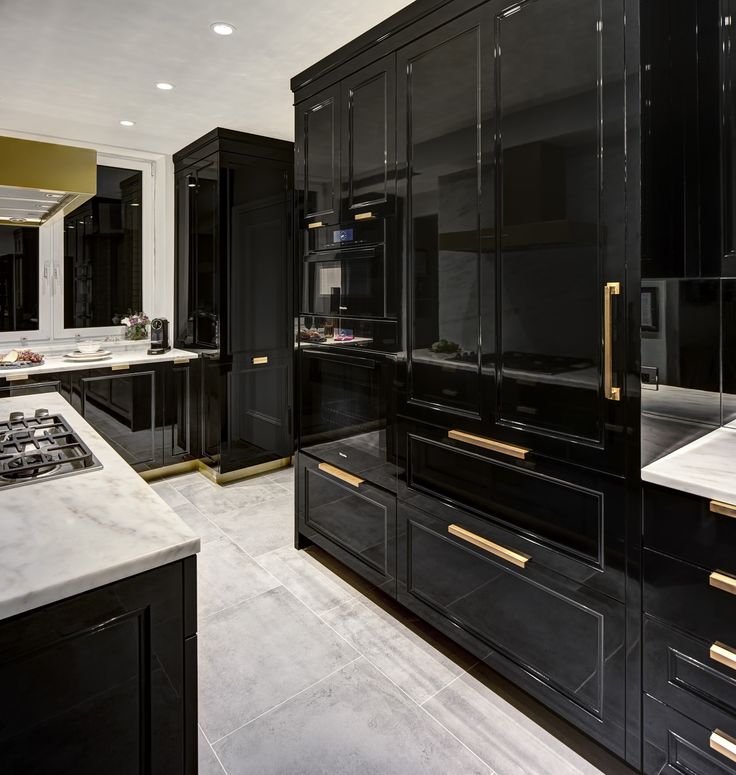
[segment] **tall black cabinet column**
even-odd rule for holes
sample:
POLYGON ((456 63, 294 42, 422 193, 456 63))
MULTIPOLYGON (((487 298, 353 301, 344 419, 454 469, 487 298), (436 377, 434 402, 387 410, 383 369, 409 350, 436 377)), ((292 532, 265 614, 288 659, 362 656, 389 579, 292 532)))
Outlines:
POLYGON ((283 141, 217 128, 175 155, 177 240, 176 345, 200 352, 203 358, 200 435, 200 452, 215 478, 230 477, 288 463, 293 452, 292 387, 293 336, 292 277, 293 144, 283 141))

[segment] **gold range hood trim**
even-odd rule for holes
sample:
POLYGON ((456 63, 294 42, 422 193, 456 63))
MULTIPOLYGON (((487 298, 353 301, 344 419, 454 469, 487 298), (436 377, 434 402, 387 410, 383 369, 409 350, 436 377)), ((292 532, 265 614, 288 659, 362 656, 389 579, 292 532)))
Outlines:
POLYGON ((96 194, 97 178, 97 155, 96 150, 9 137, 0 137, 0 225, 38 227, 60 211, 66 216, 96 194), (21 215, 27 210, 34 210, 34 216, 21 215), (11 212, 15 210, 19 213, 15 218, 11 212))

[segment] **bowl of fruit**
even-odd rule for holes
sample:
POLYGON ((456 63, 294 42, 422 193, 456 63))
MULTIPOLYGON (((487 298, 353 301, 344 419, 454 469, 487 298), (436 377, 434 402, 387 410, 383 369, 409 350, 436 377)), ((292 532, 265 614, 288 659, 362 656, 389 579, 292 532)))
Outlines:
POLYGON ((0 368, 21 368, 39 365, 44 362, 44 355, 28 350, 16 350, 14 349, 0 356, 0 368))

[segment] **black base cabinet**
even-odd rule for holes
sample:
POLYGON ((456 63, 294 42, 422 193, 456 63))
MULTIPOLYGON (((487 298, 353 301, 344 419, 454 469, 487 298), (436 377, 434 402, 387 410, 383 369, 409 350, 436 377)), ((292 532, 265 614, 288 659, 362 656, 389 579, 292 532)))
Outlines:
POLYGON ((196 579, 196 559, 191 557, 8 619, 0 623, 0 683, 3 692, 0 707, 0 773, 8 775, 197 775, 196 579))

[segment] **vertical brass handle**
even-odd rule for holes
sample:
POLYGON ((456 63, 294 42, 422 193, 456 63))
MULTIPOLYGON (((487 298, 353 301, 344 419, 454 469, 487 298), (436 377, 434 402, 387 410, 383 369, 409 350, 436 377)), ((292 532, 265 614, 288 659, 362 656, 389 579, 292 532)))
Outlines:
POLYGON ((720 730, 716 729, 710 736, 710 748, 716 751, 735 763, 736 761, 736 739, 720 730))
POLYGON ((709 577, 709 582, 710 586, 716 588, 734 595, 736 595, 736 577, 734 577, 719 571, 713 571, 709 577))
POLYGON ((736 652, 724 644, 719 642, 715 642, 710 646, 709 655, 711 659, 720 663, 736 671, 736 652))
POLYGON ((531 556, 514 551, 475 534, 455 524, 448 525, 448 532, 452 535, 476 546, 491 554, 500 558, 520 568, 525 568, 527 563, 531 560, 531 556))
POLYGON ((621 401, 621 388, 613 386, 613 317, 612 300, 613 296, 620 295, 620 282, 608 282, 604 287, 604 391, 606 399, 614 401, 621 401))
POLYGON ((721 501, 711 500, 709 506, 709 510, 713 513, 729 517, 736 518, 736 506, 721 501))
POLYGON ((323 226, 323 224, 320 220, 316 222, 312 222, 308 224, 307 228, 310 229, 314 229, 323 226))

